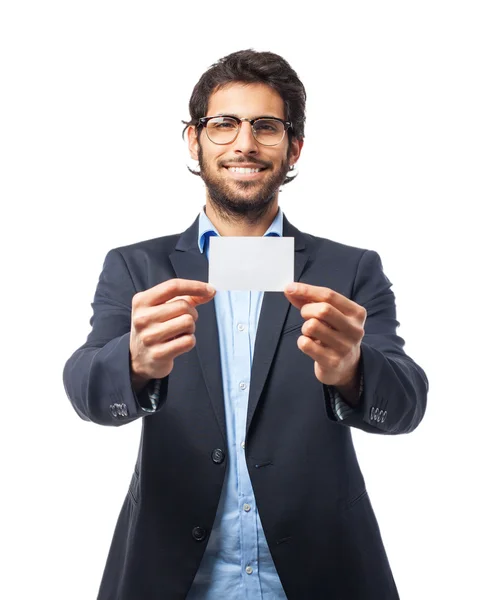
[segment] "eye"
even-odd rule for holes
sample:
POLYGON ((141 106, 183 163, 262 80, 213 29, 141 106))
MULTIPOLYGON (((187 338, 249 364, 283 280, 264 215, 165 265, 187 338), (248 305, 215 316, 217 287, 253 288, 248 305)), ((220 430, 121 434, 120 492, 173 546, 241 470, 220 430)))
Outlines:
POLYGON ((273 134, 281 133, 284 128, 281 122, 270 119, 262 119, 255 122, 255 129, 257 132, 268 133, 275 133, 273 134))
POLYGON ((277 128, 269 124, 261 123, 256 125, 256 129, 259 130, 265 130, 269 131, 274 130, 277 128))
POLYGON ((218 117, 220 118, 211 119, 208 123, 208 127, 213 129, 217 129, 228 130, 237 128, 237 122, 232 119, 228 118, 224 118, 218 117))

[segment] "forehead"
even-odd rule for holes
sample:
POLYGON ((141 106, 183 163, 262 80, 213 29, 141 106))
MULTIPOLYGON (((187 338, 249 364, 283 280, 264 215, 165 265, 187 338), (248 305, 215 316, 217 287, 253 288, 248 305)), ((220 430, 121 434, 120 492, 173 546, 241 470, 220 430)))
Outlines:
POLYGON ((211 116, 219 114, 229 114, 241 117, 254 118, 260 116, 275 116, 284 119, 284 103, 280 95, 268 85, 260 83, 248 84, 238 82, 234 82, 223 87, 212 93, 209 100, 207 116, 211 116))

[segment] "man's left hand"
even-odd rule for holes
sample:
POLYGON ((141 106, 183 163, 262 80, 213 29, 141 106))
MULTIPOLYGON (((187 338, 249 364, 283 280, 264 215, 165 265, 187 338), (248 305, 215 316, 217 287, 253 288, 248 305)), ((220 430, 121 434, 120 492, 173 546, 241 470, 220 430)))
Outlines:
POLYGON ((297 342, 299 349, 313 359, 315 376, 323 384, 334 386, 340 390, 351 390, 357 387, 359 376, 360 347, 367 315, 367 309, 329 288, 294 282, 295 291, 289 292, 287 287, 284 291, 286 297, 300 312, 305 321, 302 327, 302 333, 297 342))

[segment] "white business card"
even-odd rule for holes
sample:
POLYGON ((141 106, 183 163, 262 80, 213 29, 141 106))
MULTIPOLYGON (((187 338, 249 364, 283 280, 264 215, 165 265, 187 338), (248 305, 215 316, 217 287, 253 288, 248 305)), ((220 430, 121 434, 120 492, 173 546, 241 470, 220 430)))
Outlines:
POLYGON ((210 236, 209 241, 209 283, 218 290, 283 291, 286 285, 294 281, 294 237, 262 236, 248 236, 244 237, 226 236, 210 236))

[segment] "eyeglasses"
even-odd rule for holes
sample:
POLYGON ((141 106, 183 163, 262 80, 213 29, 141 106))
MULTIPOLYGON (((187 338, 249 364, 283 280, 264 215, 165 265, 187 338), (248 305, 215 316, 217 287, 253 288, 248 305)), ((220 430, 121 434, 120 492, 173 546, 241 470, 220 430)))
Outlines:
POLYGON ((251 125, 254 138, 261 144, 267 146, 271 146, 278 145, 283 139, 287 129, 292 127, 292 123, 278 118, 269 117, 267 118, 262 117, 254 119, 240 118, 228 115, 221 116, 201 117, 196 127, 205 126, 207 136, 210 141, 216 144, 223 145, 231 143, 236 139, 239 133, 242 122, 248 121, 251 125))

